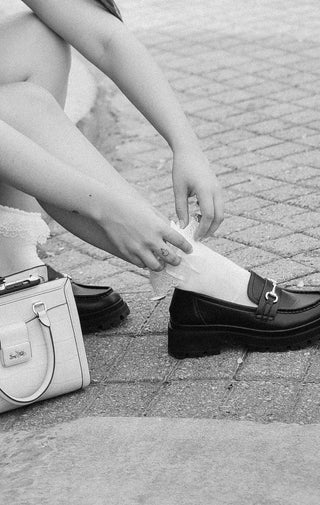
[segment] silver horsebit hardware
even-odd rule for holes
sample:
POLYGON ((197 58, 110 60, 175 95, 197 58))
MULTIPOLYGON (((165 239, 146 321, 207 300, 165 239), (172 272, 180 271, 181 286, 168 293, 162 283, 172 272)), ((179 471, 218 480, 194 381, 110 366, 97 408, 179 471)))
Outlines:
POLYGON ((272 283, 272 290, 265 293, 265 297, 268 302, 269 298, 269 297, 273 297, 273 303, 277 303, 279 298, 275 291, 277 286, 277 282, 271 279, 267 279, 271 281, 272 283))

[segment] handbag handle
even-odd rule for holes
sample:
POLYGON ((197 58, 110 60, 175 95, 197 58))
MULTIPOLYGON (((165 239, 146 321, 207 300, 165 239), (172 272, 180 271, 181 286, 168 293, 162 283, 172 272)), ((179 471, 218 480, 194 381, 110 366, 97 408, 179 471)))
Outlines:
POLYGON ((0 395, 6 400, 16 405, 20 406, 27 405, 36 401, 46 392, 52 381, 55 370, 55 351, 51 328, 51 324, 47 312, 45 304, 42 302, 37 302, 33 304, 33 310, 40 323, 47 350, 47 361, 48 361, 46 373, 43 381, 39 388, 35 392, 28 396, 24 397, 17 397, 10 395, 1 389, 0 390, 0 395))

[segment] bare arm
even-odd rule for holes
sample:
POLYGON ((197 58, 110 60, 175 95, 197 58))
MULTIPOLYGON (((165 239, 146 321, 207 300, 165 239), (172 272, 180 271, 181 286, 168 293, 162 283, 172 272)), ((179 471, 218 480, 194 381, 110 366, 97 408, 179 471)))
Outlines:
POLYGON ((171 89, 159 68, 143 45, 135 38, 122 22, 104 10, 92 0, 23 0, 43 21, 112 79, 132 102, 145 116, 168 142, 172 148, 196 142, 196 137, 171 89))
POLYGON ((76 169, 62 162, 6 123, 0 119, 0 176, 2 181, 46 203, 53 204, 67 211, 74 212, 98 221, 101 219, 101 206, 102 192, 101 183, 90 177, 82 174, 76 169))
MULTIPOLYGON (((162 251, 167 242, 189 253, 192 249, 189 243, 178 233, 170 228, 169 222, 157 214, 148 202, 142 199, 124 179, 116 171, 106 185, 103 180, 91 177, 61 161, 5 122, 0 119, 0 178, 3 182, 37 198, 41 203, 54 209, 54 217, 60 209, 73 213, 76 219, 68 220, 70 230, 81 236, 81 230, 83 226, 88 229, 91 243, 139 266, 146 266, 155 270, 159 268, 159 262, 154 255, 154 251, 162 251)), ((173 251, 163 260, 175 265, 181 260, 173 251)))
POLYGON ((177 215, 185 224, 188 220, 187 196, 197 195, 203 215, 200 233, 201 237, 218 227, 222 219, 223 207, 221 192, 218 182, 209 167, 208 161, 201 150, 196 137, 170 86, 157 65, 144 47, 129 31, 124 24, 90 0, 23 0, 27 5, 49 26, 85 56, 114 81, 129 99, 142 113, 165 139, 173 150, 173 178, 177 215))

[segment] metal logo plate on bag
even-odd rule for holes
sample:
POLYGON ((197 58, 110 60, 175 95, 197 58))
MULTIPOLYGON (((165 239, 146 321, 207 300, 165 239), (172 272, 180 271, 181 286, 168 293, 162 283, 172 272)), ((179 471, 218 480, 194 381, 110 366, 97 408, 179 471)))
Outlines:
POLYGON ((1 348, 0 352, 2 365, 5 367, 8 367, 20 364, 29 361, 31 358, 31 347, 30 342, 19 343, 19 344, 3 348, 1 348))
POLYGON ((24 322, 20 322, 3 327, 0 327, 0 356, 1 362, 4 367, 9 367, 23 363, 30 360, 32 356, 31 344, 29 340, 27 327, 24 322))

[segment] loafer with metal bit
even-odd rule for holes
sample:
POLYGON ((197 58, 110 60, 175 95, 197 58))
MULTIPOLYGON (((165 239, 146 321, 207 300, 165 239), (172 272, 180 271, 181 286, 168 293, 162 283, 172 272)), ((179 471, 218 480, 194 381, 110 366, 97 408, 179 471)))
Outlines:
POLYGON ((198 357, 220 353, 221 348, 230 345, 240 345, 252 350, 265 351, 275 351, 295 349, 304 347, 319 339, 320 333, 320 291, 303 291, 281 288, 273 280, 264 279, 255 273, 251 272, 247 293, 250 300, 255 303, 256 307, 246 306, 225 301, 220 299, 178 289, 175 289, 170 307, 170 319, 168 331, 168 348, 169 354, 177 358, 198 357))
MULTIPOLYGON (((76 304, 83 333, 89 333, 108 329, 117 326, 126 319, 130 312, 129 307, 119 294, 110 287, 106 286, 85 285, 75 282, 70 277, 73 292, 76 304)), ((64 274, 56 271, 47 264, 49 279, 52 279, 65 276, 64 274)))

